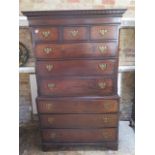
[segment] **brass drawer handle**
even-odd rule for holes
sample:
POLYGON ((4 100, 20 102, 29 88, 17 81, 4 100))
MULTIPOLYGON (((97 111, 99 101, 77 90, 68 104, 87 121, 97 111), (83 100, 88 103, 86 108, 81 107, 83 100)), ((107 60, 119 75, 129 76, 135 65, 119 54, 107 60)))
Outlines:
POLYGON ((106 110, 110 110, 112 108, 111 104, 104 103, 104 109, 106 110))
POLYGON ((105 89, 106 85, 106 83, 104 82, 99 82, 98 85, 101 89, 105 89))
POLYGON ((46 64, 46 68, 49 72, 50 71, 53 69, 53 65, 52 64, 48 64, 47 66, 46 64))
POLYGON ((107 64, 101 63, 103 64, 99 64, 99 66, 101 70, 105 70, 107 68, 107 64))
POLYGON ((55 84, 53 83, 49 83, 48 86, 49 89, 53 89, 55 86, 55 84))
POLYGON ((53 51, 53 49, 49 47, 46 47, 42 50, 47 54, 48 54, 53 51))
POLYGON ((108 133, 104 132, 102 132, 102 134, 103 138, 108 139, 110 135, 108 133))
POLYGON ((51 133, 50 136, 51 139, 55 139, 56 137, 56 133, 51 133))
POLYGON ((43 37, 47 38, 50 34, 50 31, 43 31, 42 33, 43 37))
POLYGON ((72 37, 76 37, 78 34, 78 30, 73 30, 71 31, 70 32, 70 33, 72 37))
POLYGON ((105 53, 105 51, 107 48, 107 46, 98 46, 98 48, 101 54, 102 52, 102 54, 105 53))
POLYGON ((99 31, 100 35, 104 36, 108 31, 109 30, 104 29, 100 29, 99 31))
POLYGON ((46 110, 52 110, 53 106, 52 104, 46 104, 45 108, 46 106, 46 110))
POLYGON ((106 117, 102 117, 103 122, 106 123, 110 120, 106 117))
POLYGON ((47 121, 49 124, 53 124, 54 120, 54 118, 50 117, 48 119, 47 117, 47 121))

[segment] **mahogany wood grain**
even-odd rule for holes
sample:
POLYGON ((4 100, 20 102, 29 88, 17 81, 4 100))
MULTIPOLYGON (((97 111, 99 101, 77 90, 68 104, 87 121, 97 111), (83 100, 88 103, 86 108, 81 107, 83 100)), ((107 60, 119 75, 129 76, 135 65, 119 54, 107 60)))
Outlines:
POLYGON ((45 26, 50 25, 55 26, 62 25, 67 26, 80 24, 81 25, 85 24, 87 25, 96 23, 94 24, 105 24, 120 25, 121 21, 120 17, 114 18, 101 17, 93 18, 89 17, 85 18, 77 18, 75 19, 74 17, 66 18, 64 20, 63 16, 61 19, 61 17, 56 19, 54 18, 50 18, 50 19, 46 17, 43 19, 41 19, 37 17, 34 19, 29 21, 31 27, 32 26, 45 26), (42 22, 43 21, 45 22, 42 22))
POLYGON ((90 36, 92 40, 101 39, 117 39, 117 36, 118 26, 108 26, 102 25, 104 26, 98 25, 100 26, 91 26, 91 31, 90 29, 91 33, 90 31, 90 36))
POLYGON ((109 128, 105 129, 71 129, 46 129, 42 130, 42 137, 45 142, 78 142, 82 143, 93 142, 91 143, 96 142, 113 141, 115 141, 117 140, 117 129, 115 128, 109 128))
POLYGON ((115 73, 116 64, 116 60, 112 59, 107 59, 109 60, 77 60, 59 61, 37 61, 36 64, 36 70, 38 75, 42 77, 53 76, 62 76, 66 75, 70 76, 72 75, 79 76, 77 75, 85 76, 102 75, 111 75, 115 73))
POLYGON ((37 40, 54 41, 57 41, 59 37, 59 32, 58 28, 54 27, 46 27, 42 28, 38 27, 40 28, 34 28, 33 27, 32 32, 34 35, 34 39, 37 40))
POLYGON ((37 103, 38 111, 39 113, 43 113, 50 114, 50 113, 55 114, 75 113, 112 113, 118 112, 119 108, 119 105, 118 98, 114 99, 110 98, 111 99, 93 99, 95 98, 81 99, 77 98, 75 99, 71 98, 65 99, 67 98, 61 98, 57 99, 53 98, 37 98, 37 103))
POLYGON ((56 78, 57 79, 40 79, 39 84, 39 95, 44 96, 56 97, 71 96, 99 96, 108 95, 112 95, 115 93, 114 84, 114 80, 111 78, 106 78, 100 77, 96 78, 84 79, 79 79, 70 77, 70 78, 63 79, 65 78, 60 79, 56 78))
POLYGON ((79 27, 75 26, 77 27, 73 26, 75 27, 64 27, 63 30, 63 40, 87 40, 88 39, 88 35, 89 31, 88 33, 88 27, 84 27, 80 26, 82 27, 79 27))
POLYGON ((66 115, 60 114, 41 114, 40 117, 41 127, 46 128, 95 128, 112 127, 117 127, 118 117, 118 115, 116 114, 64 114, 66 115))
POLYGON ((117 43, 115 42, 104 42, 102 43, 81 43, 63 44, 65 43, 59 44, 36 44, 35 48, 35 52, 36 58, 42 59, 46 58, 47 59, 62 59, 85 58, 102 58, 113 57, 117 56, 118 51, 117 50, 117 43), (46 52, 46 49, 50 50, 48 51, 50 52, 46 52))

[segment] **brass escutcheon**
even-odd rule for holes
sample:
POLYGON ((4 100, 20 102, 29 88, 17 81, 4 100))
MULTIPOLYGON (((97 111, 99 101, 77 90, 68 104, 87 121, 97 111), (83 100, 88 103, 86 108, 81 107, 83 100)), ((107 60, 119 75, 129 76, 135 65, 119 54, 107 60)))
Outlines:
POLYGON ((104 89, 106 87, 106 83, 104 82, 99 82, 98 85, 101 89, 104 89))
POLYGON ((47 66, 46 64, 46 68, 49 72, 50 71, 53 69, 53 65, 52 64, 48 64, 47 66))
POLYGON ((99 31, 100 35, 104 36, 105 34, 105 33, 109 32, 105 29, 100 29, 99 31))
POLYGON ((107 48, 107 46, 98 46, 98 48, 101 54, 102 52, 102 54, 105 53, 105 51, 107 48))
POLYGON ((108 118, 106 117, 102 117, 102 121, 103 119, 104 123, 107 123, 108 122, 108 118))
POLYGON ((47 47, 42 50, 47 54, 48 54, 53 51, 53 49, 49 47, 47 47))
POLYGON ((76 37, 78 34, 78 30, 74 30, 70 31, 70 34, 73 36, 71 37, 76 37))
POLYGON ((55 84, 54 83, 50 83, 47 85, 49 89, 53 89, 55 86, 55 84))
POLYGON ((50 35, 50 31, 43 31, 42 34, 45 38, 49 36, 50 35))
POLYGON ((107 68, 107 64, 101 63, 103 64, 99 64, 99 66, 101 70, 105 70, 107 68))

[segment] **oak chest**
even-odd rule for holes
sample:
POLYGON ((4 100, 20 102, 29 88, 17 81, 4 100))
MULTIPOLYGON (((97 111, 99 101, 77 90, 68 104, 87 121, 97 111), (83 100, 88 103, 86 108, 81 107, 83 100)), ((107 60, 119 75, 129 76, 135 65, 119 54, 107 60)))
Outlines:
POLYGON ((36 72, 38 89, 37 106, 40 123, 41 136, 43 149, 45 151, 48 147, 59 146, 96 146, 105 147, 109 149, 118 149, 118 131, 119 109, 119 98, 117 94, 118 55, 118 45, 119 29, 121 21, 121 17, 125 10, 123 9, 115 9, 113 10, 87 10, 65 11, 46 11, 24 12, 24 13, 28 18, 33 40, 33 48, 36 58, 36 72))

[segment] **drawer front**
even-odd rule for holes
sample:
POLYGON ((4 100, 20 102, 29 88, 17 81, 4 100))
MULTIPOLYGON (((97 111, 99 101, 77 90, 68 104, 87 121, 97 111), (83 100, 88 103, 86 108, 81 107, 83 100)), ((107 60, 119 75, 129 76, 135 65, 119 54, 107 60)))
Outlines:
POLYGON ((32 30, 34 35, 34 40, 50 41, 57 41, 59 37, 57 36, 59 36, 58 29, 59 28, 52 27, 54 28, 48 27, 50 28, 36 28, 32 30))
POLYGON ((110 95, 114 94, 114 80, 109 78, 110 79, 105 79, 101 77, 102 78, 80 79, 73 78, 69 77, 71 78, 55 79, 48 80, 44 79, 40 79, 39 86, 39 95, 44 96, 59 97, 71 96, 94 96, 101 95, 99 96, 106 95, 110 95))
POLYGON ((117 128, 108 128, 106 129, 88 129, 90 130, 82 129, 43 129, 42 132, 42 138, 44 142, 93 142, 91 143, 96 142, 112 141, 116 141, 117 139, 117 128))
POLYGON ((37 61, 36 64, 36 70, 38 75, 43 77, 48 76, 74 75, 79 75, 83 76, 90 75, 101 75, 114 74, 116 66, 117 66, 116 60, 71 60, 67 61, 37 61))
POLYGON ((37 58, 47 58, 54 59, 58 58, 62 59, 77 58, 101 58, 108 57, 113 56, 111 57, 117 56, 117 43, 113 42, 109 43, 82 43, 64 44, 37 44, 35 48, 35 53, 37 58))
POLYGON ((118 119, 118 115, 116 114, 64 114, 66 115, 60 114, 61 115, 57 114, 48 115, 43 114, 45 115, 40 115, 41 126, 44 128, 94 128, 111 127, 117 127, 118 119))
POLYGON ((118 100, 116 99, 95 100, 91 99, 87 100, 74 100, 70 98, 68 100, 62 99, 63 100, 45 99, 38 99, 37 102, 38 112, 41 113, 77 113, 111 113, 118 112, 118 100))
POLYGON ((92 26, 91 29, 90 36, 92 40, 105 39, 115 39, 119 38, 117 36, 118 31, 118 27, 116 26, 92 26))
POLYGON ((67 41, 70 40, 76 41, 77 40, 87 40, 88 38, 88 28, 86 27, 64 27, 63 30, 63 40, 67 41))

